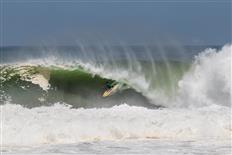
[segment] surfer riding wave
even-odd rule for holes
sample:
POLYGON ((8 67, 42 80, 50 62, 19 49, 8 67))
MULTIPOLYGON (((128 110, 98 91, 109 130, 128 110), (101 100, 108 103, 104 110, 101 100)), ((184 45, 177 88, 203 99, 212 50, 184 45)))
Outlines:
POLYGON ((110 96, 114 94, 120 90, 123 90, 129 88, 126 84, 115 81, 111 82, 107 81, 106 85, 106 89, 103 93, 102 97, 106 97, 110 96))

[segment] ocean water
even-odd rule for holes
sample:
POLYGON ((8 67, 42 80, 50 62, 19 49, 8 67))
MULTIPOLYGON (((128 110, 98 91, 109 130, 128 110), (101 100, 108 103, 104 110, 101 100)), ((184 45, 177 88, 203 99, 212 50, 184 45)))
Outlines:
POLYGON ((48 48, 40 47, 1 47, 1 80, 0 98, 1 106, 1 153, 6 154, 176 154, 218 154, 231 154, 231 55, 232 47, 229 43, 221 47, 217 46, 196 47, 144 46, 85 46, 48 48), (127 87, 120 89, 113 95, 106 97, 102 97, 107 83, 115 82, 122 83, 127 87))

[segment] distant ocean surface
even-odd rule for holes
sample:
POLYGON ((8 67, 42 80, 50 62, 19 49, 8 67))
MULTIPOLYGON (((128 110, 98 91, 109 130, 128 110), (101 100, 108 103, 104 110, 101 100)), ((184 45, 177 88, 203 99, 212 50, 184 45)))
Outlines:
POLYGON ((0 95, 2 139, 1 151, 5 154, 165 154, 169 155, 190 154, 207 154, 214 155, 231 154, 231 58, 232 44, 227 44, 222 46, 147 46, 143 45, 123 46, 89 45, 46 47, 31 46, 23 47, 15 46, 1 47, 0 76, 0 95), (107 83, 121 83, 126 86, 117 90, 113 95, 106 97, 101 96, 107 88, 107 83))

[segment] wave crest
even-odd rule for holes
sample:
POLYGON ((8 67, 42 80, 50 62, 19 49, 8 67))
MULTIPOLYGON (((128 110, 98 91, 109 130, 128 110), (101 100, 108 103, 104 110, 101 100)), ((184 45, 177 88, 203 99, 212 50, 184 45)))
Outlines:
POLYGON ((195 60, 189 72, 185 74, 182 80, 178 83, 180 91, 180 95, 178 99, 178 104, 185 107, 188 106, 195 107, 199 107, 208 105, 217 104, 225 106, 231 106, 231 97, 230 99, 231 91, 231 57, 232 45, 225 45, 222 49, 218 51, 214 49, 207 49, 203 52, 196 56, 195 60))

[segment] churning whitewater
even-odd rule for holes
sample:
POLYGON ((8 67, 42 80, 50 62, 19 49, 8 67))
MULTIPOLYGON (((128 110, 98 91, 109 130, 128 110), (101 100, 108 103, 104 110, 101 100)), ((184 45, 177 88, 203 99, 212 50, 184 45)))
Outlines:
MULTIPOLYGON (((70 60, 67 61, 54 56, 43 58, 35 58, 25 61, 5 62, 1 64, 1 113, 3 140, 2 144, 4 150, 8 152, 22 146, 32 147, 47 144, 61 145, 78 143, 81 142, 131 140, 135 139, 142 140, 158 139, 169 140, 194 141, 212 141, 216 143, 219 141, 228 145, 231 137, 231 57, 232 45, 227 44, 219 50, 210 48, 203 51, 196 55, 193 61, 189 62, 182 62, 174 60, 164 61, 148 60, 138 60, 134 54, 128 55, 122 60, 116 60, 107 62, 98 60, 94 62, 80 59, 70 60), (114 81, 124 83, 129 87, 119 91, 110 97, 104 98, 101 96, 105 89, 105 83, 114 81)), ((109 58, 106 60, 114 60, 109 58)))

